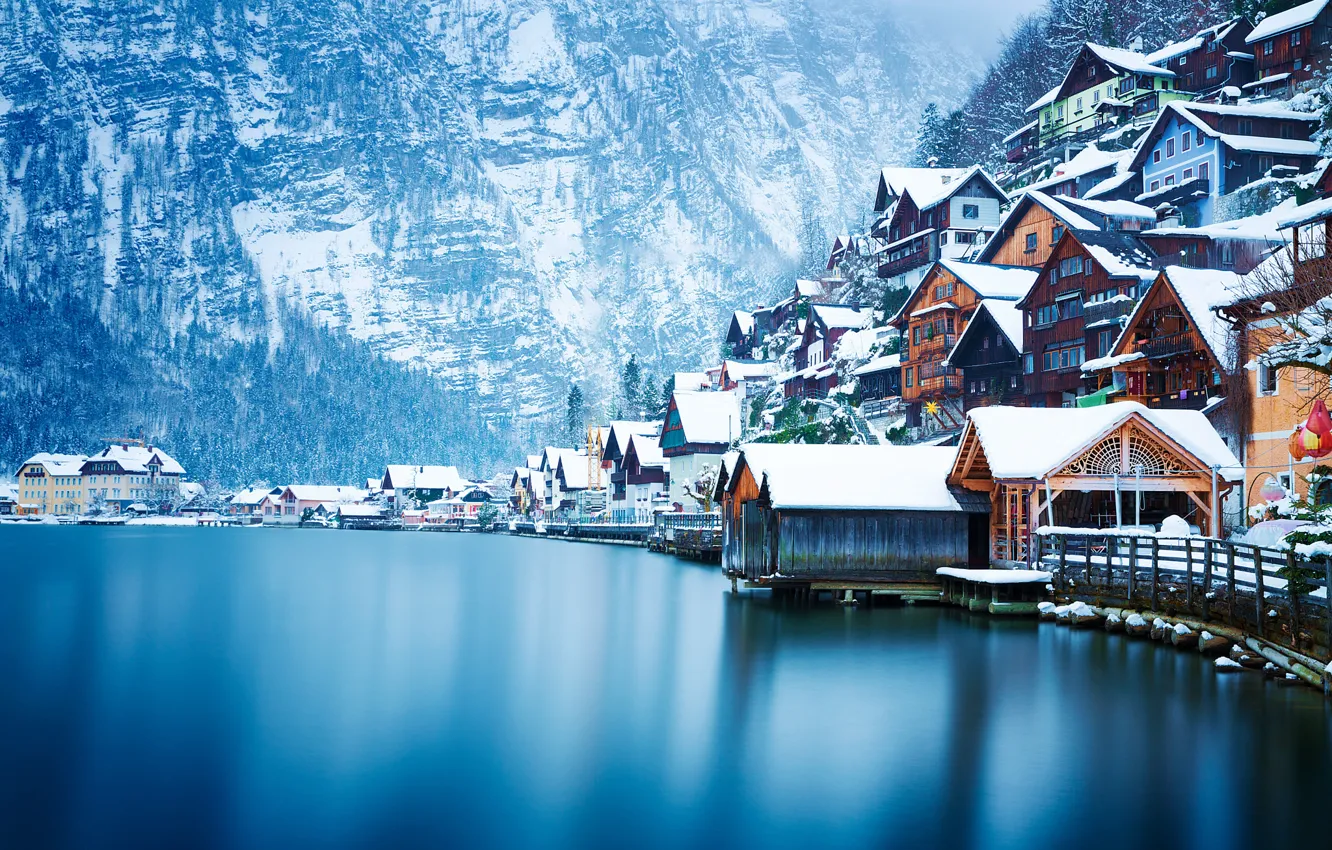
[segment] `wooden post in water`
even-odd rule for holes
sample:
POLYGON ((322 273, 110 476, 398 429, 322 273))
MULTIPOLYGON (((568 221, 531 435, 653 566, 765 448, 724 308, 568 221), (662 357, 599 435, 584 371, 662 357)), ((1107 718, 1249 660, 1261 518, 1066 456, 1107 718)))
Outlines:
POLYGON ((1151 554, 1152 558, 1151 569, 1151 607, 1154 612, 1157 609, 1158 601, 1159 565, 1159 539, 1153 536, 1151 540, 1151 554))
POLYGON ((1264 636, 1264 616, 1265 598, 1263 566, 1260 548, 1255 545, 1252 549, 1252 562, 1254 566, 1255 584, 1256 623, 1255 628, 1260 639, 1264 636))
POLYGON ((1135 585, 1135 574, 1137 557, 1138 541, 1138 537, 1134 536, 1129 538, 1129 566, 1127 580, 1127 598, 1131 603, 1134 599, 1135 585))
POLYGON ((1203 595, 1201 604, 1202 618, 1205 622, 1209 618, 1210 610, 1209 599, 1211 591, 1212 571, 1213 543, 1211 539, 1207 539, 1204 544, 1203 595))
POLYGON ((1235 613, 1235 547, 1233 543, 1226 543, 1227 553, 1227 612, 1229 624, 1234 625, 1236 620, 1235 613))
POLYGON ((1106 585, 1107 589, 1112 589, 1114 585, 1114 566, 1115 556, 1117 552, 1117 539, 1107 536, 1106 543, 1106 558, 1107 562, 1106 579, 1106 585))

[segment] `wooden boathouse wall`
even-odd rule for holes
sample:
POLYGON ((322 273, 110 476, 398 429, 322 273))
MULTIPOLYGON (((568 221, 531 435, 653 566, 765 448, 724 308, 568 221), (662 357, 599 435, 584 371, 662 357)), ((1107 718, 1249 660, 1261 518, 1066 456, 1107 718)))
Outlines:
POLYGON ((865 579, 900 582, 935 582, 938 567, 965 565, 968 561, 968 515, 961 512, 927 511, 769 511, 769 534, 775 532, 777 540, 775 569, 784 577, 819 579, 865 579))

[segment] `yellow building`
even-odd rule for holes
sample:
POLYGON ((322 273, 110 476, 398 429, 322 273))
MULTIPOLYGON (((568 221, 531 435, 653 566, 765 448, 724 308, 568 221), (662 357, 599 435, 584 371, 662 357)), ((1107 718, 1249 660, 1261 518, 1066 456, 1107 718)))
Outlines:
POLYGON ((81 467, 88 458, 83 455, 40 453, 28 459, 20 468, 17 475, 17 500, 20 504, 34 506, 40 514, 75 515, 84 512, 85 504, 81 467))

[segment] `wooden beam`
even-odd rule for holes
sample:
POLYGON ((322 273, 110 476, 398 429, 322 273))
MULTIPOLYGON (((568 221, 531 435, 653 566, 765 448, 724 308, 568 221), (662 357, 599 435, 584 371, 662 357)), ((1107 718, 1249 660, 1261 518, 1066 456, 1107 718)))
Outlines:
POLYGON ((979 441, 975 436, 974 430, 968 433, 968 449, 961 473, 961 478, 965 479, 968 477, 974 463, 979 447, 979 441))
MULTIPOLYGON (((1121 488, 1127 491, 1138 490, 1156 492, 1206 492, 1210 494, 1211 485, 1210 476, 1190 475, 1163 477, 1144 477, 1140 483, 1130 476, 1121 478, 1121 488)), ((1048 478, 1051 487, 1065 491, 1078 490, 1111 491, 1115 489, 1114 478, 1109 476, 1100 476, 1092 477, 1073 475, 1055 475, 1048 478)))

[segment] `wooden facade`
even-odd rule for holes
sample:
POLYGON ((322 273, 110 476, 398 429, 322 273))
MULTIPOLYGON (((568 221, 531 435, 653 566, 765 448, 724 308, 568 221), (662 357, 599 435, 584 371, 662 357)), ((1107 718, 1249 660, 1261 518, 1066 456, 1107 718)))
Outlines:
POLYGON ((982 302, 949 358, 950 365, 962 373, 964 410, 991 405, 1027 406, 1022 374, 1021 337, 1013 340, 997 322, 986 302, 982 302))
POLYGON ((1144 231, 1138 236, 1159 257, 1179 258, 1171 261, 1187 267, 1225 270, 1245 275, 1262 263, 1279 244, 1268 239, 1242 236, 1224 236, 1202 231, 1190 232, 1185 228, 1169 228, 1160 232, 1144 231))
POLYGON ((1147 264, 1152 253, 1132 234, 1066 231, 1044 266, 1035 286, 1020 304, 1025 313, 1023 366, 1025 391, 1033 407, 1068 407, 1084 387, 1081 366, 1084 361, 1108 352, 1118 334, 1117 316, 1125 314, 1137 297, 1142 280, 1151 278, 1155 273, 1147 264), (1090 244, 1119 258, 1135 259, 1145 264, 1140 268, 1117 265, 1109 270, 1087 249, 1090 244), (1085 317, 1088 304, 1107 306, 1097 311, 1095 322, 1089 327, 1085 317), (1132 271, 1135 276, 1125 277, 1125 271, 1132 271))
MULTIPOLYGON (((1207 464, 1136 411, 1109 428, 1090 435, 1085 443, 1046 472, 1027 471, 1019 477, 996 477, 990 463, 1004 464, 1003 458, 990 458, 973 419, 964 430, 949 484, 989 494, 992 507, 989 534, 992 560, 1007 563, 1031 563, 1036 556, 1035 531, 1041 526, 1104 528, 1124 523, 1156 524, 1173 515, 1183 516, 1201 529, 1216 534, 1221 499, 1233 486, 1223 479, 1215 483, 1207 464)), ((1027 433, 1029 439, 1040 439, 1039 431, 1027 433)))
POLYGON ((944 364, 981 299, 975 290, 941 264, 934 264, 892 323, 902 335, 901 362, 901 396, 905 402, 919 406, 922 402, 960 397, 962 390, 960 373, 944 364))
POLYGON ((1246 40, 1255 58, 1255 79, 1259 82, 1285 74, 1291 75, 1279 81, 1272 87, 1263 86, 1269 93, 1288 87, 1290 83, 1300 84, 1311 80, 1316 72, 1325 72, 1328 66, 1329 52, 1329 40, 1332 36, 1332 4, 1327 4, 1312 21, 1271 34, 1261 39, 1253 40, 1251 35, 1246 40))
POLYGON ((1245 43, 1245 39, 1254 27, 1242 16, 1199 32, 1192 38, 1179 43, 1190 48, 1176 52, 1169 46, 1149 56, 1156 64, 1175 72, 1178 88, 1202 98, 1210 95, 1227 86, 1241 87, 1254 79, 1254 60, 1248 57, 1250 50, 1245 43))

